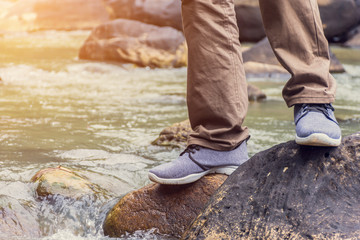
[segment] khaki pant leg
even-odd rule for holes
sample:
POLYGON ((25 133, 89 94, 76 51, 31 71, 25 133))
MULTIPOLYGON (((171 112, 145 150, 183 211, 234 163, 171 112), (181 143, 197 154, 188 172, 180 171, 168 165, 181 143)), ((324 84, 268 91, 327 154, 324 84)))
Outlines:
POLYGON ((188 64, 187 102, 189 116, 193 132, 189 137, 188 144, 195 144, 217 150, 230 150, 236 147, 249 136, 247 128, 241 127, 248 108, 247 86, 242 61, 238 31, 234 7, 234 0, 183 0, 182 5, 183 27, 188 46, 189 55, 188 64))
POLYGON ((316 0, 260 0, 260 4, 265 30, 271 45, 280 63, 289 71, 292 76, 283 89, 283 96, 288 106, 300 103, 329 103, 334 101, 336 85, 335 79, 329 73, 329 68, 330 64, 328 48, 328 43, 325 37, 316 0))

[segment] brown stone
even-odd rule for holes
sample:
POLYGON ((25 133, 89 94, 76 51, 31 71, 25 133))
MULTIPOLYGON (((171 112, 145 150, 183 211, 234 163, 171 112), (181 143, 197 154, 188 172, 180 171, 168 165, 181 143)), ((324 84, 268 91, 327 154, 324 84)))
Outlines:
POLYGON ((185 147, 186 145, 188 136, 192 130, 191 131, 191 126, 189 120, 184 120, 184 121, 177 123, 165 128, 165 129, 161 131, 158 138, 151 143, 154 145, 164 146, 185 147))
POLYGON ((228 176, 218 174, 206 176, 194 183, 186 185, 172 186, 155 184, 151 184, 141 189, 128 194, 119 201, 116 205, 109 213, 104 224, 104 234, 113 237, 120 237, 126 233, 133 233, 138 230, 148 230, 156 227, 160 233, 178 237, 183 233, 185 229, 200 212, 203 207, 210 197, 228 176))
POLYGON ((84 59, 107 61, 115 61, 123 63, 132 63, 140 66, 159 67, 163 68, 174 67, 182 67, 187 65, 187 49, 185 39, 182 32, 170 27, 160 27, 143 23, 137 21, 122 19, 111 21, 96 27, 80 49, 79 58, 84 59))
POLYGON ((249 84, 247 85, 248 97, 250 101, 257 101, 261 100, 266 99, 266 96, 261 89, 253 85, 249 84))
POLYGON ((265 33, 264 29, 258 0, 235 0, 235 10, 236 14, 237 22, 239 29, 240 41, 255 42, 259 41, 265 37, 265 33))
POLYGON ((46 197, 50 195, 61 195, 66 197, 75 198, 79 198, 85 195, 90 195, 96 193, 96 187, 87 180, 73 171, 63 167, 59 166, 55 168, 49 168, 43 169, 38 172, 32 177, 31 181, 37 183, 36 191, 38 195, 42 197, 46 197))
POLYGON ((0 18, 0 30, 17 31, 26 31, 49 30, 67 30, 90 29, 110 19, 110 14, 102 0, 18 0, 13 6, 8 8, 4 14, 0 18))
POLYGON ((360 20, 360 5, 358 0, 318 0, 318 4, 325 34, 328 39, 341 35, 345 34, 347 32, 352 28, 359 24, 360 20))
POLYGON ((357 27, 359 28, 355 28, 357 29, 353 31, 356 32, 345 44, 346 47, 356 48, 360 48, 360 27, 357 27))

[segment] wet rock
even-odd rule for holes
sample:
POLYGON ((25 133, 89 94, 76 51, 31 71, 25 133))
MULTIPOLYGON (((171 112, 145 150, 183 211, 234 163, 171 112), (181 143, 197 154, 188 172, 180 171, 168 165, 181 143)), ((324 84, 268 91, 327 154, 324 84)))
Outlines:
POLYGON ((255 42, 259 41, 265 37, 265 33, 264 29, 258 0, 235 0, 235 10, 236 14, 237 22, 239 29, 240 40, 242 41, 255 42))
POLYGON ((166 146, 182 147, 186 147, 187 140, 188 136, 192 130, 191 131, 191 126, 189 120, 186 120, 181 122, 177 123, 165 128, 165 129, 161 131, 158 138, 152 142, 153 145, 166 146))
MULTIPOLYGON (((277 59, 273 51, 267 38, 265 38, 259 42, 249 49, 243 52, 243 56, 245 71, 248 74, 257 74, 272 73, 270 72, 277 73, 288 73, 281 65, 277 59)), ((330 63, 330 72, 335 73, 339 73, 346 72, 342 65, 333 53, 330 51, 331 62, 330 63)))
POLYGON ((40 228, 36 218, 36 215, 26 203, 20 203, 17 199, 4 195, 0 195, 0 239, 20 239, 18 237, 32 238, 36 238, 40 237, 40 228))
POLYGON ((250 101, 259 101, 267 98, 264 92, 259 88, 253 85, 249 84, 247 86, 248 97, 250 101))
POLYGON ((184 36, 181 32, 170 27, 159 27, 131 20, 120 19, 111 21, 96 27, 80 49, 79 57, 83 59, 87 59, 105 61, 116 61, 124 63, 132 63, 140 66, 161 67, 165 68, 170 67, 182 67, 187 65, 187 49, 184 36))
POLYGON ((105 1, 112 10, 115 18, 129 19, 136 20, 146 23, 159 26, 169 26, 177 29, 182 31, 181 6, 181 1, 175 0, 122 0, 107 0, 105 1))
POLYGON ((74 198, 74 199, 82 197, 86 195, 90 195, 94 194, 98 191, 97 187, 82 177, 71 170, 60 166, 54 168, 49 168, 43 169, 38 172, 32 177, 31 181, 37 183, 36 191, 38 196, 42 197, 46 197, 50 195, 60 195, 65 197, 74 198))
POLYGON ((110 19, 110 14, 107 10, 106 5, 100 0, 19 0, 4 13, 0 17, 0 29, 11 31, 25 31, 48 30, 67 30, 90 29, 110 19))
POLYGON ((342 144, 337 148, 315 147, 301 147, 292 141, 278 145, 257 154, 241 166, 227 179, 184 235, 182 239, 360 239, 360 132, 344 138, 342 144))
POLYGON ((345 33, 355 26, 360 22, 360 5, 358 0, 318 0, 319 8, 325 34, 328 39, 330 39, 336 36, 341 35, 345 33))
POLYGON ((359 27, 353 29, 348 35, 349 40, 344 44, 347 47, 356 48, 360 48, 360 26, 357 26, 359 27))
POLYGON ((103 226, 105 235, 112 237, 120 237, 126 233, 133 233, 138 230, 149 230, 156 227, 161 234, 166 234, 177 237, 181 235, 185 229, 197 215, 201 210, 210 197, 228 176, 218 174, 216 175, 209 175, 192 184, 176 186, 170 186, 155 184, 151 184, 139 190, 128 194, 118 202, 108 215, 103 226))

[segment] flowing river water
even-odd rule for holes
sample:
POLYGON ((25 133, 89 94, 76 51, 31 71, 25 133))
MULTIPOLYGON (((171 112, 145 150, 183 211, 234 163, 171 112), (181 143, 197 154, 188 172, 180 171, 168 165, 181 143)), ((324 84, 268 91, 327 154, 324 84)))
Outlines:
MULTIPOLYGON (((128 65, 79 60, 77 56, 78 50, 88 35, 89 31, 62 32, 58 30, 32 33, 14 33, 0 36, 0 76, 2 80, 0 84, 0 195, 14 198, 27 206, 30 214, 34 215, 43 235, 42 239, 108 239, 102 233, 102 224, 108 210, 116 203, 119 198, 128 192, 142 187, 149 183, 147 172, 151 167, 169 161, 177 156, 182 149, 152 146, 151 143, 163 128, 187 118, 185 95, 186 83, 186 68, 176 69, 158 69, 138 68, 128 65), (95 200, 85 199, 78 201, 63 199, 40 201, 36 197, 34 184, 29 181, 38 170, 48 167, 54 167, 59 165, 74 169, 105 190, 104 197, 95 200)), ((249 82, 260 87, 269 96, 266 101, 250 103, 246 124, 250 128, 252 136, 248 144, 250 155, 279 143, 294 139, 292 109, 287 108, 281 97, 281 90, 287 77, 275 77, 248 78, 249 82)), ((360 130, 360 51, 336 47, 331 48, 345 66, 347 73, 334 75, 338 82, 337 101, 334 103, 344 136, 360 130)), ((126 236, 121 239, 167 239, 150 231, 126 236)))

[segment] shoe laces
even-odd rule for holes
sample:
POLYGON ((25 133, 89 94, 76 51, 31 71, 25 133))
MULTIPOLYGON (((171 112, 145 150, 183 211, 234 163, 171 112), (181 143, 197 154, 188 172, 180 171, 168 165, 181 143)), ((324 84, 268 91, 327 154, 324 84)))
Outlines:
POLYGON ((191 160, 203 170, 205 171, 210 168, 207 165, 203 164, 202 164, 195 159, 194 158, 192 155, 193 154, 200 150, 201 148, 200 146, 194 144, 190 145, 179 155, 181 156, 185 154, 186 153, 187 153, 190 155, 188 156, 190 160, 191 160))
POLYGON ((185 154, 185 153, 189 153, 193 154, 200 150, 201 148, 200 146, 193 144, 191 145, 190 145, 179 155, 181 156, 185 154))
POLYGON ((329 114, 328 109, 332 109, 330 110, 334 111, 334 109, 331 104, 304 104, 300 107, 302 108, 302 113, 304 114, 309 112, 312 111, 323 113, 325 116, 330 117, 329 114))

